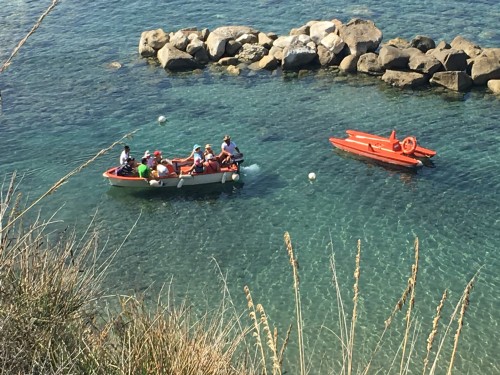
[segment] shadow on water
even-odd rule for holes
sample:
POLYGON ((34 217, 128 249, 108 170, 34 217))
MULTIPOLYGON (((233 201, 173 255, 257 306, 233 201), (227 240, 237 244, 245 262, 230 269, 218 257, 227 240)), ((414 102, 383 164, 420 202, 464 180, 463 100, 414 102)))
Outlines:
POLYGON ((210 184, 202 186, 185 186, 179 189, 174 187, 172 188, 144 188, 137 188, 110 187, 107 194, 113 198, 119 200, 127 201, 131 198, 140 199, 150 201, 167 201, 174 200, 197 201, 210 201, 237 195, 242 191, 244 184, 242 181, 237 183, 215 184, 210 184))
MULTIPOLYGON (((419 168, 412 168, 401 166, 391 164, 354 154, 338 149, 334 149, 333 152, 339 156, 346 159, 352 159, 357 160, 365 164, 373 166, 377 166, 382 168, 388 171, 402 174, 410 176, 414 176, 418 174, 419 168)), ((421 158, 424 167, 431 168, 436 168, 434 161, 429 158, 421 158)))

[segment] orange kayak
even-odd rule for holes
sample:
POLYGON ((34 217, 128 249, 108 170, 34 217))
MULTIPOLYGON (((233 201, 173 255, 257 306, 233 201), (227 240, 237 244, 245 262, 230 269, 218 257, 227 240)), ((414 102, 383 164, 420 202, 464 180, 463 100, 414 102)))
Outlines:
POLYGON ((417 167, 421 167, 423 164, 421 159, 426 158, 430 158, 436 155, 436 151, 431 150, 418 145, 416 138, 412 136, 407 137, 400 142, 396 137, 394 129, 389 138, 353 130, 346 130, 348 137, 344 139, 332 137, 328 140, 336 147, 347 152, 353 153, 364 157, 395 165, 412 168, 417 167))

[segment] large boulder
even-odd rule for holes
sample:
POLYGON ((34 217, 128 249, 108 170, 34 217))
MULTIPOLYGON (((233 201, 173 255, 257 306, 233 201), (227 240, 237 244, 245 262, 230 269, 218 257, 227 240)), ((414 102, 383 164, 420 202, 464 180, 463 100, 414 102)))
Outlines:
POLYGON ((379 62, 381 66, 385 69, 405 69, 408 67, 409 55, 406 50, 400 49, 389 45, 385 45, 380 49, 379 56, 379 62))
POLYGON ((494 79, 500 79, 500 48, 487 48, 477 57, 475 59, 472 67, 471 74, 474 84, 479 85, 483 85, 487 83, 487 81, 494 79))
POLYGON ((434 49, 436 46, 434 40, 429 37, 420 35, 417 35, 410 43, 410 47, 416 48, 425 53, 429 50, 434 49))
POLYGON ((251 34, 258 35, 258 31, 252 28, 245 26, 224 26, 216 29, 211 32, 208 36, 206 40, 207 51, 209 55, 212 60, 217 61, 224 54, 227 41, 231 39, 235 40, 241 36, 245 34, 251 34))
POLYGON ((488 81, 487 86, 494 94, 500 94, 500 79, 494 79, 488 81))
POLYGON ((409 70, 415 71, 426 74, 432 75, 436 72, 442 69, 442 65, 440 61, 433 56, 425 54, 420 52, 421 53, 411 53, 408 63, 409 70))
POLYGON ((456 36, 450 44, 451 48, 464 51, 469 57, 474 58, 481 54, 482 50, 481 47, 480 47, 468 40, 460 36, 456 36))
POLYGON ((402 49, 409 48, 410 46, 410 42, 405 39, 398 37, 385 42, 384 45, 388 45, 396 47, 402 49))
POLYGON ((265 69, 272 70, 276 68, 279 64, 279 60, 277 60, 274 56, 270 55, 267 55, 263 57, 262 58, 259 62, 259 66, 261 69, 265 69))
POLYGON ((156 52, 164 46, 169 40, 169 35, 161 29, 157 29, 155 30, 150 30, 142 32, 139 44, 139 52, 142 57, 151 57, 156 56, 156 52))
POLYGON ((360 72, 372 75, 383 75, 384 70, 379 61, 378 55, 372 52, 370 52, 360 56, 357 65, 357 71, 360 72))
POLYGON ((201 40, 196 36, 194 38, 193 36, 186 47, 186 52, 187 52, 192 55, 195 55, 196 52, 201 49, 204 48, 204 42, 201 40))
POLYGON ((392 70, 386 70, 382 77, 383 81, 393 86, 403 88, 413 88, 424 85, 429 81, 426 75, 416 72, 408 72, 392 70))
POLYGON ((240 50, 237 57, 241 60, 248 62, 255 62, 261 60, 263 56, 268 55, 268 50, 264 47, 258 44, 244 44, 240 50))
POLYGON ((470 88, 473 84, 472 78, 463 71, 444 71, 435 73, 430 80, 430 84, 436 84, 447 88, 451 90, 461 92, 465 91, 470 88))
POLYGON ((283 49, 282 69, 287 70, 297 70, 311 63, 317 56, 316 49, 310 44, 304 44, 298 39, 283 49))
POLYGON ((325 66, 335 65, 339 65, 342 60, 343 56, 343 55, 334 54, 331 50, 320 44, 317 48, 317 52, 318 58, 320 65, 325 66))
POLYGON ((157 56, 160 63, 163 68, 173 71, 190 70, 194 69, 199 68, 199 63, 188 53, 175 48, 172 44, 168 43, 158 51, 157 56))
POLYGON ((350 54, 358 56, 368 52, 375 52, 379 46, 382 39, 383 34, 375 25, 372 21, 359 19, 353 19, 346 24, 341 26, 339 30, 339 35, 349 48, 350 54))
POLYGON ((269 50, 272 47, 273 43, 274 40, 268 35, 262 32, 261 31, 258 35, 258 44, 262 45, 264 47, 269 50))
POLYGON ((345 43, 342 39, 341 37, 334 33, 330 33, 323 38, 317 46, 321 45, 323 46, 329 50, 334 54, 339 54, 343 49, 345 45, 345 43))
POLYGON ((356 73, 357 69, 357 63, 359 59, 359 56, 355 55, 349 55, 342 59, 342 60, 339 65, 339 69, 344 72, 349 73, 356 73))
POLYGON ((431 55, 438 59, 441 63, 445 70, 450 71, 465 71, 468 65, 467 60, 468 56, 465 52, 461 50, 451 49, 436 49, 429 51, 431 55))
POLYGON ((333 22, 329 21, 317 21, 319 22, 314 22, 310 27, 309 31, 309 35, 314 42, 318 45, 324 37, 325 37, 329 34, 333 33, 335 30, 335 25, 333 22))
POLYGON ((169 43, 173 45, 176 48, 182 51, 186 51, 186 48, 189 42, 188 35, 184 32, 180 30, 175 33, 171 33, 169 43))

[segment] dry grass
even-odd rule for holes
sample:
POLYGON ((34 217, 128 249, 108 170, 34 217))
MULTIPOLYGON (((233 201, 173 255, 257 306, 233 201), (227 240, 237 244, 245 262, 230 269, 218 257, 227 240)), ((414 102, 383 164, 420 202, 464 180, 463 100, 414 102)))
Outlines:
MULTIPOLYGON (((99 248, 98 233, 92 229, 92 222, 82 238, 77 238, 75 232, 55 233, 50 231, 54 216, 43 222, 40 218, 25 227, 19 218, 27 211, 21 207, 21 196, 16 194, 15 173, 11 180, 3 184, 1 191, 0 222, 0 373, 5 374, 226 374, 266 374, 280 375, 287 372, 283 369, 284 354, 290 339, 292 324, 282 338, 278 339, 278 328, 273 326, 262 304, 255 304, 248 287, 244 287, 250 323, 245 323, 232 302, 224 277, 224 297, 219 307, 200 316, 194 315, 187 302, 174 306, 168 297, 165 305, 160 297, 152 306, 136 296, 120 296, 117 303, 100 295, 102 281, 118 248, 113 251, 99 248), (103 257, 105 250, 111 255, 103 257)), ((419 244, 417 239, 414 246, 414 261, 406 287, 387 320, 375 346, 367 357, 362 357, 357 343, 362 336, 356 333, 361 285, 361 244, 359 240, 355 257, 351 317, 346 313, 333 255, 330 261, 339 314, 337 333, 331 331, 339 341, 340 369, 332 371, 337 374, 370 373, 372 361, 382 349, 385 335, 399 312, 406 308, 399 355, 383 371, 390 372, 400 355, 399 374, 407 374, 415 363, 421 325, 415 322, 414 314, 419 258, 419 244)), ((468 284, 454 310, 433 356, 434 344, 448 296, 446 291, 440 300, 427 341, 422 374, 435 374, 441 361, 447 362, 448 374, 452 373, 460 336, 476 275, 468 284), (449 362, 441 355, 449 332, 457 321, 449 362)), ((297 373, 304 374, 316 371, 314 362, 306 371, 306 348, 303 335, 304 325, 300 295, 298 263, 289 234, 285 233, 284 240, 289 262, 292 267, 298 352, 297 365, 297 373)))

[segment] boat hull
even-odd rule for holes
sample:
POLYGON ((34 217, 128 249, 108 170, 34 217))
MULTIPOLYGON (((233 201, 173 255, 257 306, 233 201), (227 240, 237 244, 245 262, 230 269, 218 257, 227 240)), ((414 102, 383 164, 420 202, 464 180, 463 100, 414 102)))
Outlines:
POLYGON ((230 183, 239 179, 238 169, 232 166, 230 167, 224 168, 219 172, 213 173, 187 174, 171 175, 164 177, 160 177, 156 179, 148 179, 137 177, 131 177, 119 176, 115 173, 118 167, 111 168, 102 174, 109 182, 113 186, 129 188, 180 188, 183 186, 187 186, 202 185, 220 183, 230 183))

